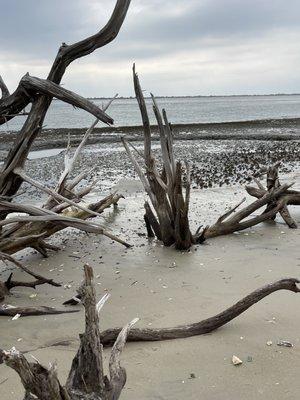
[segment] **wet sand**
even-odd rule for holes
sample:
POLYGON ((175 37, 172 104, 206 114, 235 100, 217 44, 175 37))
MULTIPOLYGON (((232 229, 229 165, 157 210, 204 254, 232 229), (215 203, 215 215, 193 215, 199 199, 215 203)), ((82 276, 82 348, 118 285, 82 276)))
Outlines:
MULTIPOLYGON (((60 281, 71 288, 38 287, 35 298, 28 297, 35 291, 29 288, 14 290, 14 295, 6 300, 11 304, 35 304, 61 307, 61 303, 72 296, 82 277, 82 265, 87 262, 94 267, 98 296, 107 291, 112 295, 102 312, 101 328, 120 326, 137 316, 141 319, 137 326, 165 327, 197 321, 219 312, 256 288, 283 277, 299 277, 300 263, 299 246, 300 230, 289 230, 278 217, 277 223, 266 223, 249 230, 228 236, 212 239, 186 253, 163 247, 154 240, 146 240, 143 219, 143 195, 134 181, 122 181, 117 188, 126 192, 126 200, 121 201, 118 211, 111 210, 105 212, 102 222, 132 244, 134 248, 126 249, 102 236, 89 235, 71 230, 57 235, 54 242, 63 246, 63 250, 44 260, 34 252, 20 253, 20 259, 34 270, 60 281)), ((254 400, 270 398, 295 400, 299 398, 300 336, 300 319, 298 311, 300 295, 282 291, 267 297, 235 320, 211 334, 185 339, 154 343, 128 343, 122 357, 128 378, 121 399, 211 400, 230 399, 254 400), (293 348, 277 347, 277 341, 281 339, 288 340, 294 344, 293 348), (234 354, 243 360, 242 366, 232 366, 231 359, 234 354), (271 339, 273 346, 265 345, 271 339)), ((57 361, 59 376, 64 383, 78 345, 78 334, 83 331, 84 324, 82 307, 78 306, 80 313, 54 316, 20 318, 16 321, 2 317, 0 323, 0 347, 7 349, 14 346, 33 355, 47 366, 50 361, 57 361)), ((200 224, 212 223, 226 207, 239 201, 244 194, 243 189, 237 186, 192 191, 191 223, 193 231, 200 224)), ((18 377, 11 369, 0 365, 0 400, 21 400, 23 391, 18 377)), ((293 215, 300 224, 300 210, 292 208, 293 215)), ((299 180, 299 173, 294 173, 288 180, 299 180)), ((23 274, 16 270, 16 277, 24 278, 23 274)), ((1 277, 9 275, 6 270, 1 277)))

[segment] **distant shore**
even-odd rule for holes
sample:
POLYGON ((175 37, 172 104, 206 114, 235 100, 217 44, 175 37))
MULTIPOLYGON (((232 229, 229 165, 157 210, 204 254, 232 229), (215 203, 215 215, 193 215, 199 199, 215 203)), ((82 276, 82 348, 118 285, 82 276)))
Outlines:
MULTIPOLYGON (((300 118, 286 118, 284 119, 269 119, 208 123, 196 123, 176 124, 172 125, 176 140, 300 140, 300 118)), ((72 145, 77 145, 80 141, 87 128, 58 128, 56 129, 44 129, 33 145, 34 150, 58 148, 64 148, 67 144, 69 133, 72 145)), ((140 141, 143 134, 143 126, 113 126, 109 127, 96 127, 87 144, 100 143, 115 143, 119 141, 121 136, 127 136, 134 141, 140 141)), ((1 150, 8 150, 17 136, 17 132, 12 131, 0 132, 1 150)), ((157 131, 157 127, 153 125, 152 130, 154 136, 158 141, 157 131)))

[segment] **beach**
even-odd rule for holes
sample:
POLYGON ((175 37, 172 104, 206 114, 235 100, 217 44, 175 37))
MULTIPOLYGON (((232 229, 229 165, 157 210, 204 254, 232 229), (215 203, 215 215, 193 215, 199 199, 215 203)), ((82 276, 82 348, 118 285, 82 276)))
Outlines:
MULTIPOLYGON (((89 263, 94 269, 96 287, 99 298, 105 292, 112 294, 101 315, 101 329, 123 325, 135 317, 140 317, 137 327, 164 327, 195 322, 216 314, 259 287, 283 277, 299 277, 299 230, 289 230, 279 217, 276 222, 264 223, 246 231, 213 239, 202 245, 194 246, 189 252, 179 252, 146 238, 143 217, 143 202, 145 197, 138 182, 134 180, 123 180, 114 188, 126 195, 116 210, 106 210, 100 222, 135 246, 128 250, 104 237, 70 230, 58 233, 50 242, 63 246, 62 250, 44 259, 32 251, 23 252, 19 258, 33 270, 62 282, 62 288, 43 285, 34 290, 27 288, 16 288, 6 302, 10 304, 62 306, 62 302, 73 296, 82 278, 84 263, 89 263), (38 296, 30 297, 34 292, 38 296)), ((298 294, 280 291, 264 299, 233 321, 211 334, 163 342, 127 343, 122 359, 127 371, 127 382, 121 397, 125 399, 208 399, 242 399, 275 398, 296 400, 298 396, 298 371, 300 367, 300 320, 297 313, 298 294), (295 347, 289 348, 276 346, 281 339, 290 341, 295 347), (230 360, 234 354, 244 362, 239 366, 234 366, 230 360)), ((78 313, 53 316, 19 318, 15 321, 2 317, 0 327, 1 347, 8 349, 13 346, 35 357, 44 365, 57 360, 59 377, 65 381, 73 357, 78 347, 78 335, 84 329, 84 316, 82 306, 78 305, 78 313)), ((238 185, 232 187, 212 188, 193 191, 191 199, 191 224, 194 231, 199 224, 212 223, 227 207, 238 202, 244 195, 244 189, 238 185)), ((0 369, 1 397, 6 400, 14 400, 21 397, 23 390, 17 374, 1 364, 0 369)), ((286 174, 283 181, 299 180, 299 172, 286 174)), ((296 207, 290 207, 296 221, 300 223, 300 214, 296 207)), ((21 271, 15 271, 15 278, 25 278, 21 271)), ((1 277, 7 277, 9 271, 3 271, 1 277)))
MULTIPOLYGON (((121 142, 122 136, 131 141, 138 153, 143 151, 143 129, 139 126, 97 127, 84 147, 72 173, 72 178, 84 170, 92 171, 78 188, 94 184, 93 192, 84 199, 89 204, 115 190, 124 196, 117 207, 106 210, 101 218, 94 219, 134 247, 128 249, 100 235, 87 234, 68 228, 51 237, 50 243, 60 246, 60 251, 51 253, 47 259, 30 250, 19 252, 16 258, 36 272, 54 279, 63 285, 59 288, 43 285, 34 290, 29 288, 15 288, 5 302, 12 305, 44 305, 65 309, 62 303, 73 296, 83 277, 83 267, 86 262, 93 267, 98 298, 105 293, 112 294, 101 315, 101 329, 122 326, 136 317, 141 318, 136 327, 167 327, 196 322, 219 313, 259 287, 285 277, 299 277, 300 258, 298 248, 300 231, 288 228, 280 218, 231 235, 211 239, 184 252, 164 247, 159 241, 147 239, 143 218, 146 195, 121 142)), ((128 343, 122 357, 128 379, 122 394, 123 399, 197 399, 216 400, 220 398, 253 400, 269 397, 296 400, 300 345, 300 321, 296 314, 298 297, 295 293, 280 291, 269 296, 229 323, 211 334, 163 342, 128 343), (290 348, 277 346, 279 340, 287 340, 294 345, 290 348), (241 366, 233 366, 232 356, 238 356, 243 362, 241 366)), ((220 215, 246 197, 247 204, 253 200, 243 189, 255 176, 264 183, 266 167, 280 161, 280 183, 296 182, 295 188, 299 190, 300 165, 299 160, 300 118, 244 121, 175 124, 173 128, 174 136, 174 153, 177 160, 188 161, 191 167, 192 189, 189 217, 192 233, 201 225, 213 224, 220 215)), ((59 378, 64 383, 79 344, 78 336, 84 329, 84 317, 83 306, 73 306, 79 313, 52 316, 22 317, 14 321, 10 318, 2 317, 0 326, 1 348, 8 349, 14 346, 45 365, 57 361, 59 378)), ((64 156, 69 136, 73 155, 84 134, 85 128, 45 128, 34 143, 25 166, 28 175, 50 188, 54 188, 64 167, 64 156)), ((22 396, 23 390, 19 379, 13 371, 0 364, 1 395, 4 400, 14 400, 22 396)), ((14 201, 40 205, 46 200, 45 194, 24 182, 21 192, 14 201)), ((13 132, 2 132, 0 157, 3 161, 18 134, 13 132)), ((12 270, 16 279, 24 280, 24 274, 2 263, 0 267, 0 278, 5 281, 12 270)), ((157 160, 162 159, 157 128, 153 127, 152 151, 157 160)), ((289 207, 296 222, 300 223, 300 213, 297 207, 289 207)), ((104 349, 105 359, 108 364, 109 350, 104 349)))

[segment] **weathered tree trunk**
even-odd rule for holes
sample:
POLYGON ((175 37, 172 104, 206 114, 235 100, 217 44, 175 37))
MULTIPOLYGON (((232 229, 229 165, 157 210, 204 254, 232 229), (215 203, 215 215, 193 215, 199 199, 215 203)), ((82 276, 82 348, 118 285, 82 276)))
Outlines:
POLYGON ((145 204, 145 220, 148 236, 151 237, 155 236, 167 246, 175 245, 176 249, 186 250, 193 244, 193 237, 190 231, 188 215, 189 209, 190 177, 189 174, 189 167, 186 163, 187 180, 186 181, 185 197, 183 191, 182 163, 175 161, 173 150, 173 137, 172 128, 168 121, 165 110, 163 110, 161 115, 155 99, 152 94, 153 108, 158 125, 162 157, 162 169, 159 173, 151 149, 151 132, 149 119, 144 98, 138 77, 133 66, 133 76, 135 92, 142 118, 144 130, 144 153, 142 154, 136 150, 134 146, 128 142, 123 138, 122 140, 127 153, 130 158, 137 173, 150 199, 152 206, 147 202, 145 204), (142 159, 145 167, 145 173, 141 168, 129 146, 131 146, 142 159))
MULTIPOLYGON (((99 216, 105 208, 116 204, 121 196, 114 194, 108 196, 104 199, 86 207, 80 203, 82 198, 91 191, 93 184, 76 191, 76 187, 91 171, 85 171, 70 181, 69 176, 84 144, 96 125, 100 121, 111 125, 114 120, 105 113, 111 102, 102 110, 90 101, 70 91, 63 88, 59 85, 68 65, 75 60, 88 54, 114 40, 123 24, 131 0, 117 0, 115 8, 109 21, 99 32, 92 36, 71 45, 63 44, 60 48, 46 80, 32 77, 27 74, 22 78, 15 92, 10 94, 2 78, 0 76, 0 87, 2 94, 0 101, 0 125, 20 114, 28 104, 32 103, 31 109, 25 122, 0 171, 0 252, 8 254, 12 254, 29 246, 40 252, 43 256, 47 256, 47 250, 56 248, 44 240, 56 232, 69 226, 89 232, 100 233, 128 247, 130 245, 109 232, 107 232, 100 224, 82 221, 92 216, 99 216), (97 118, 85 135, 74 156, 69 156, 70 145, 67 150, 65 160, 65 168, 55 190, 50 189, 25 174, 24 165, 31 147, 36 137, 41 131, 44 119, 53 97, 85 110, 97 118), (21 185, 25 181, 36 188, 48 194, 49 198, 43 207, 27 206, 13 201, 21 185), (9 214, 17 211, 28 215, 8 218, 9 214)), ((0 297, 4 297, 8 282, 0 282, 0 297)))
POLYGON ((122 329, 117 338, 112 349, 109 362, 109 377, 105 375, 104 371, 101 340, 100 339, 99 316, 100 311, 108 297, 106 294, 97 304, 93 279, 93 273, 92 268, 86 265, 84 268, 85 274, 85 282, 81 289, 85 311, 85 331, 80 337, 80 346, 78 352, 74 358, 66 385, 62 386, 57 376, 56 368, 56 364, 51 364, 48 368, 43 366, 37 362, 35 363, 28 362, 24 355, 20 353, 14 348, 9 351, 0 350, 0 361, 5 363, 16 371, 20 377, 25 390, 25 395, 24 400, 28 399, 49 400, 117 400, 126 382, 126 371, 120 364, 120 355, 125 345, 128 334, 133 324, 137 322, 137 318, 122 329))
POLYGON ((182 163, 174 161, 173 140, 172 128, 167 118, 165 110, 161 114, 152 94, 153 108, 159 129, 162 159, 162 169, 160 173, 157 169, 157 163, 151 151, 151 132, 149 119, 144 98, 138 77, 133 66, 133 76, 135 92, 142 118, 144 130, 144 153, 139 152, 132 144, 123 138, 122 140, 127 153, 150 199, 152 206, 146 201, 145 206, 145 221, 148 237, 155 237, 163 242, 165 246, 175 245, 177 249, 188 249, 192 244, 201 243, 210 238, 243 230, 270 219, 275 219, 277 213, 279 212, 289 226, 295 228, 296 224, 292 218, 287 208, 287 204, 300 204, 299 193, 288 190, 291 185, 280 185, 278 178, 278 165, 270 168, 268 172, 267 183, 267 191, 262 187, 253 193, 259 199, 235 213, 244 200, 220 217, 214 224, 203 229, 199 228, 194 236, 190 231, 188 214, 189 210, 190 186, 190 173, 189 166, 186 162, 186 179, 184 185, 182 175, 182 163), (259 216, 250 216, 263 206, 267 206, 265 211, 259 216), (130 146, 142 160, 145 171, 136 159, 130 146), (185 197, 183 193, 183 185, 185 189, 185 197))
MULTIPOLYGON (((300 293, 300 289, 296 286, 300 282, 298 279, 290 278, 286 278, 267 285, 260 288, 251 293, 235 304, 222 312, 214 316, 198 322, 185 325, 167 328, 146 328, 132 329, 129 334, 127 341, 155 341, 168 340, 188 337, 210 333, 211 332, 226 324, 247 310, 247 309, 261 300, 265 297, 279 290, 288 290, 296 293, 300 293)), ((119 327, 114 329, 109 329, 101 333, 101 341, 103 345, 111 345, 121 330, 119 327)))

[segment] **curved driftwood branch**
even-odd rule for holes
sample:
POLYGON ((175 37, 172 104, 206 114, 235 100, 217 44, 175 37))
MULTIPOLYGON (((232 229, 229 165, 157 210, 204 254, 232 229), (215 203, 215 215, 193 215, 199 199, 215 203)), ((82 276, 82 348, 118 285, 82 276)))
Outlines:
MULTIPOLYGON (((59 49, 58 53, 47 78, 50 81, 59 84, 69 64, 75 60, 91 53, 97 49, 102 47, 114 40, 117 36, 123 23, 130 4, 130 0, 118 0, 116 3, 115 8, 108 23, 99 32, 92 36, 73 44, 69 45, 63 44, 59 49)), ((5 101, 0 106, 0 125, 7 122, 22 111, 33 100, 29 93, 25 93, 19 85, 15 92, 8 96, 5 101)), ((39 104, 44 107, 47 103, 39 104)))
MULTIPOLYGON (((13 94, 5 99, 9 104, 5 106, 0 107, 0 124, 5 122, 12 117, 5 117, 5 115, 13 115, 17 114, 23 110, 29 102, 33 103, 29 114, 12 149, 10 151, 2 169, 0 180, 0 195, 11 196, 15 194, 22 183, 22 179, 14 174, 13 170, 18 167, 23 168, 25 162, 29 151, 34 140, 41 130, 46 113, 51 103, 52 97, 44 94, 42 94, 33 99, 23 91, 19 87, 13 94)), ((115 8, 109 21, 104 28, 94 35, 81 41, 69 46, 65 44, 61 46, 47 78, 47 80, 59 85, 67 67, 74 60, 88 54, 112 41, 117 35, 124 21, 130 2, 130 0, 117 0, 115 8)), ((1 218, 5 218, 5 213, 1 218)))
MULTIPOLYGON (((127 340, 130 341, 156 341, 190 337, 193 336, 205 334, 213 331, 229 322, 247 310, 247 309, 261 300, 265 297, 279 290, 288 290, 296 293, 300 292, 300 290, 297 285, 300 281, 298 279, 290 278, 286 278, 264 286, 254 291, 232 306, 220 313, 214 316, 198 322, 180 326, 168 328, 154 329, 156 328, 132 329, 129 334, 127 340)), ((114 329, 109 329, 101 333, 101 341, 103 345, 110 345, 113 343, 121 329, 119 327, 114 329)))
POLYGON ((35 94, 43 94, 54 97, 62 101, 84 110, 95 116, 99 120, 107 124, 113 124, 113 119, 106 114, 102 109, 98 107, 93 103, 87 99, 71 91, 66 89, 59 85, 53 82, 35 77, 26 74, 20 81, 20 85, 30 92, 31 91, 35 94))
MULTIPOLYGON (((59 99, 76 107, 84 110, 90 113, 106 124, 113 124, 113 119, 106 114, 98 107, 93 103, 85 98, 71 91, 66 89, 55 83, 49 80, 46 80, 31 76, 27 73, 21 80, 18 87, 17 92, 15 92, 13 96, 17 96, 19 91, 20 96, 24 96, 24 93, 31 93, 32 100, 42 94, 59 99)), ((11 100, 11 97, 6 97, 0 104, 0 114, 1 118, 7 121, 11 112, 11 107, 7 107, 11 100)))

